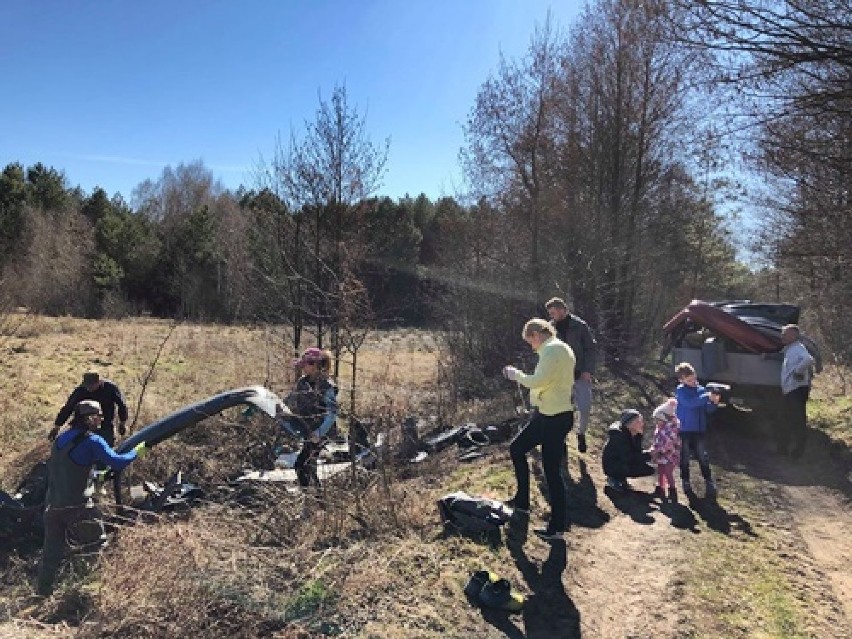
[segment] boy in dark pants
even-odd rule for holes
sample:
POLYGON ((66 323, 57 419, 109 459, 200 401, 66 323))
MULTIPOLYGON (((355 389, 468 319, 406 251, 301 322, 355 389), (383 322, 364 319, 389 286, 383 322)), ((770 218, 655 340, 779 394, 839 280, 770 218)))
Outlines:
POLYGON ((702 475, 705 481, 705 496, 712 498, 717 495, 717 488, 713 480, 705 440, 709 414, 715 411, 721 398, 719 394, 708 391, 698 383, 696 372, 693 366, 687 362, 676 365, 675 372, 680 382, 675 392, 677 403, 676 413, 680 423, 680 434, 682 445, 680 461, 680 468, 683 490, 687 495, 694 494, 690 480, 690 465, 691 453, 697 458, 702 475))

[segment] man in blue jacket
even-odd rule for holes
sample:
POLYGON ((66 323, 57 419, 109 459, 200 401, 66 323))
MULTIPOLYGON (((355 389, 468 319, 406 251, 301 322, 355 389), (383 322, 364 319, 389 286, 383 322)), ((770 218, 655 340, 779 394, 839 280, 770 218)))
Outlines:
POLYGON ((714 413, 721 398, 718 393, 709 392, 699 384, 695 369, 691 364, 684 362, 676 366, 675 372, 680 382, 675 392, 677 403, 676 413, 680 423, 680 436, 682 443, 680 462, 681 478, 684 492, 688 495, 694 494, 690 480, 690 467, 691 452, 696 456, 705 484, 705 495, 710 498, 716 497, 717 489, 713 480, 705 440, 709 414, 714 413))
POLYGON ((93 502, 93 465, 100 464, 119 471, 143 454, 146 449, 144 441, 126 454, 117 454, 101 436, 95 434, 103 419, 103 413, 99 404, 92 400, 82 400, 73 409, 73 417, 69 429, 57 437, 51 449, 51 455, 47 463, 48 483, 44 515, 44 546, 38 573, 37 590, 41 596, 50 594, 63 557, 68 547, 68 535, 83 543, 104 542, 106 537, 100 514, 93 502))

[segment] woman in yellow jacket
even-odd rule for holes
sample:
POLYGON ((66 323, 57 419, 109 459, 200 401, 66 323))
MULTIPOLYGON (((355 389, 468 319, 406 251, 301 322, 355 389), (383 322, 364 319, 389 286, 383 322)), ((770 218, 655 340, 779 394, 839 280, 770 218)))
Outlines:
POLYGON ((547 528, 533 531, 541 538, 547 540, 562 539, 566 526, 565 488, 560 473, 560 466, 567 434, 573 428, 573 407, 571 401, 571 393, 574 382, 575 356, 570 347, 555 337, 555 331, 550 322, 535 317, 525 324, 522 336, 538 355, 538 361, 534 373, 528 375, 513 366, 506 366, 503 370, 505 377, 530 389, 530 399, 534 409, 531 419, 510 444, 510 453, 514 468, 517 485, 515 496, 507 502, 516 511, 529 512, 530 490, 529 467, 526 454, 536 446, 541 445, 542 464, 550 495, 551 517, 547 528))

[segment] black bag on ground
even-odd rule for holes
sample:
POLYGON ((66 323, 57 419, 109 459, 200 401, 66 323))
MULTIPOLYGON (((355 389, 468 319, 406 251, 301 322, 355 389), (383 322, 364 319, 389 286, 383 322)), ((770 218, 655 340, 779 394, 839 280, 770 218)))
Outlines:
POLYGON ((473 497, 464 492, 460 491, 443 496, 437 503, 440 517, 446 533, 456 533, 477 539, 484 539, 490 542, 500 542, 500 526, 509 521, 512 512, 501 502, 481 497, 473 497))

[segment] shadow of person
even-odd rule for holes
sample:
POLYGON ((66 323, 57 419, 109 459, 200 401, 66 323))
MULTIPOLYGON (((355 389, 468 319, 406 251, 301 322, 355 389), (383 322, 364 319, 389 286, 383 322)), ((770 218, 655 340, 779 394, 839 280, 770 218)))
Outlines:
POLYGON ((710 529, 728 536, 734 529, 751 537, 757 537, 750 523, 737 513, 730 513, 721 506, 715 498, 701 498, 693 493, 688 495, 690 508, 705 522, 710 529))
POLYGON ((527 635, 518 627, 512 619, 511 613, 501 610, 490 608, 482 608, 481 611, 482 618, 488 623, 501 632, 509 639, 526 639, 527 635))
POLYGON ((523 545, 528 538, 529 520, 530 522, 529 514, 518 511, 514 511, 506 526, 506 545, 511 549, 512 546, 523 545))
POLYGON ((514 560, 532 594, 528 597, 523 610, 524 625, 527 639, 573 639, 581 637, 580 614, 574 603, 565 590, 562 577, 567 564, 567 547, 564 540, 550 542, 550 552, 540 568, 526 555, 523 544, 513 543, 507 545, 514 560))
POLYGON ((653 506, 653 497, 651 494, 630 489, 625 491, 616 490, 606 486, 604 492, 618 510, 629 516, 637 523, 648 525, 654 523, 654 519, 649 514, 656 510, 653 506))
POLYGON ((579 463, 580 476, 578 481, 574 481, 566 464, 563 470, 563 476, 566 486, 566 509, 570 524, 590 528, 600 528, 610 520, 609 514, 597 505, 597 489, 588 471, 586 462, 580 458, 579 463))
POLYGON ((666 501, 660 505, 660 512, 669 518, 672 526, 679 529, 687 530, 693 533, 699 533, 698 525, 698 521, 690 508, 680 503, 666 501))

